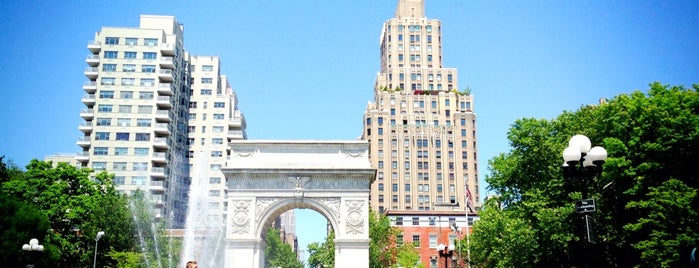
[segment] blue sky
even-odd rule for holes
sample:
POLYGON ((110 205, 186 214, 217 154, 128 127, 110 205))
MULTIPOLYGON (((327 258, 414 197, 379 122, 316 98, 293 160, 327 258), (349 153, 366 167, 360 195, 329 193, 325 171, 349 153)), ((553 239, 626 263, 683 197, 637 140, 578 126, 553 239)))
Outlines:
MULTIPOLYGON (((103 26, 137 27, 140 14, 174 15, 185 26, 185 48, 195 55, 216 55, 222 58, 222 72, 228 75, 248 124, 249 139, 356 139, 362 132, 362 115, 373 94, 374 77, 379 68, 379 36, 383 21, 393 17, 397 0, 351 0, 174 1, 4 1, 0 14, 0 50, 2 54, 0 122, 5 126, 0 133, 0 153, 20 166, 26 165, 31 159, 57 153, 73 153, 81 150, 75 143, 81 134, 77 128, 80 121, 79 112, 84 106, 81 102, 87 44, 103 26)), ((509 126, 518 118, 529 117, 550 119, 565 111, 638 89, 644 90, 650 82, 690 86, 699 80, 699 1, 498 1, 426 0, 426 16, 442 20, 444 65, 459 69, 460 88, 470 87, 475 97, 474 109, 477 114, 479 166, 486 167, 488 158, 509 150, 506 136, 509 126)), ((308 210, 300 210, 297 214, 300 244, 322 240, 325 223, 320 215, 308 210)), ((479 178, 484 179, 488 171, 482 167, 479 178)))

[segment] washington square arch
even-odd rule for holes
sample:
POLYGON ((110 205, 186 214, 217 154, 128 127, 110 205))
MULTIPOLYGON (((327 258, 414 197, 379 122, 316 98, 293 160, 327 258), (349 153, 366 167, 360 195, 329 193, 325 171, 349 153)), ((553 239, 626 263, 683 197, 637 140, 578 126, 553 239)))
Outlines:
POLYGON ((226 199, 228 203, 225 236, 225 267, 265 267, 265 235, 272 222, 282 213, 291 209, 301 208, 312 209, 327 218, 335 233, 335 267, 340 268, 347 267, 364 268, 369 266, 369 195, 370 185, 375 177, 376 170, 372 169, 368 157, 368 143, 361 141, 265 141, 242 140, 230 142, 230 159, 222 170, 226 178, 226 199))

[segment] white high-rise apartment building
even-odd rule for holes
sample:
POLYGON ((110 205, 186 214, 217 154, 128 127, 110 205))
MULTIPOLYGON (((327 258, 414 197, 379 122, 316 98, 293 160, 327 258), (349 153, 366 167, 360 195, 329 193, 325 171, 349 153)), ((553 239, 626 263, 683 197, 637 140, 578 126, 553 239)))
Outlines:
POLYGON ((477 158, 476 116, 473 110, 473 97, 468 90, 459 90, 457 69, 443 67, 442 48, 442 30, 440 20, 425 18, 423 0, 399 0, 394 17, 384 22, 380 40, 380 69, 375 81, 375 99, 368 106, 364 116, 364 128, 362 139, 370 142, 370 160, 377 169, 377 178, 371 188, 371 206, 376 211, 392 210, 397 211, 425 210, 465 210, 466 186, 472 194, 475 207, 479 194, 477 158))
POLYGON ((199 193, 208 196, 208 217, 216 217, 225 214, 225 178, 220 168, 225 166, 229 149, 227 141, 246 139, 246 125, 244 117, 238 108, 237 98, 228 81, 226 76, 220 74, 220 58, 211 56, 190 56, 190 66, 192 81, 191 86, 192 90, 189 105, 188 143, 189 147, 188 155, 190 159, 190 181, 197 180, 205 184, 200 186, 206 193, 199 193))
MULTIPOLYGON (((221 152, 221 157, 212 158, 212 165, 224 163, 227 140, 245 138, 245 122, 237 108, 237 101, 225 77, 219 74, 219 58, 190 56, 183 46, 183 26, 172 16, 141 15, 139 28, 115 27, 103 27, 87 45, 91 53, 86 60, 89 67, 84 72, 88 79, 83 86, 86 93, 82 100, 86 107, 80 114, 85 121, 78 128, 85 135, 76 142, 84 150, 76 158, 82 166, 115 174, 115 182, 119 190, 129 194, 139 189, 147 192, 154 205, 154 216, 168 220, 171 228, 183 228, 186 216, 190 178, 190 157, 197 157, 189 151, 221 152), (209 104, 211 124, 193 120, 195 128, 210 127, 209 133, 189 133, 190 110, 201 115, 197 107, 204 109, 209 104), (211 71, 196 70, 189 63, 203 61, 200 66, 211 65, 211 71), (207 139, 206 146, 200 146, 199 139, 207 139), (210 90, 211 95, 200 95, 206 89, 210 90), (198 143, 187 143, 196 138, 198 143), (221 128, 216 121, 222 121, 221 128)), ((222 189, 225 182, 222 175, 218 175, 221 179, 213 188, 222 189)), ((211 201, 222 208, 223 193, 216 201, 211 201)))

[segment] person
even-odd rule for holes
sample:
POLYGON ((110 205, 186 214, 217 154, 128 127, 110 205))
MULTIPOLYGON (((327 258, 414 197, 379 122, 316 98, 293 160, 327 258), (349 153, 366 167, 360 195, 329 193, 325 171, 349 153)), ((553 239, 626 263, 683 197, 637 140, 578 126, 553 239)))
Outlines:
POLYGON ((186 268, 198 268, 197 262, 195 261, 188 261, 186 264, 186 268))

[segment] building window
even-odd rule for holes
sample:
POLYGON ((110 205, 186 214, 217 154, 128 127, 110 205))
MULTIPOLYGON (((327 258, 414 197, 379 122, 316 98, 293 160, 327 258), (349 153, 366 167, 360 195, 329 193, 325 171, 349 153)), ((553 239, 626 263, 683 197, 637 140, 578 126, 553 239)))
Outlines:
POLYGON ((125 38, 125 44, 128 45, 137 45, 138 43, 138 38, 125 38))
POLYGON ((220 184, 221 182, 221 178, 219 177, 210 177, 209 179, 209 183, 212 184, 220 184))
POLYGON ((204 84, 211 84, 213 83, 213 79, 211 78, 201 78, 201 83, 204 84))
POLYGON ((104 58, 107 59, 117 59, 118 55, 118 52, 116 51, 105 51, 104 54, 104 58))
POLYGON ((141 78, 140 83, 141 86, 154 86, 154 84, 155 80, 151 78, 141 78))
POLYGON ((149 141, 150 139, 150 133, 136 133, 136 141, 149 141))
POLYGON ((401 217, 396 217, 396 225, 399 226, 403 225, 403 218, 401 217))
POLYGON ((212 138, 212 144, 223 144, 223 139, 221 138, 212 138))
POLYGON ((92 169, 95 171, 102 171, 106 170, 106 162, 93 162, 92 165, 92 169))
POLYGON ((131 179, 131 184, 134 185, 145 185, 146 177, 144 176, 133 176, 131 179))
POLYGON ((131 110, 132 106, 130 105, 119 105, 119 113, 131 113, 131 110))
POLYGON ((125 183, 125 176, 115 176, 114 179, 114 184, 119 185, 124 185, 125 183))
POLYGON ((148 155, 149 151, 149 148, 135 148, 134 153, 134 155, 139 156, 144 156, 148 155))
POLYGON ((221 164, 211 164, 210 166, 210 170, 212 171, 216 171, 220 170, 221 166, 221 164))
POLYGON ((215 102, 214 104, 214 108, 225 108, 225 103, 223 102, 215 102))
POLYGON ((429 247, 432 248, 436 248, 437 246, 437 235, 435 234, 430 234, 429 237, 429 247))
POLYGON ((135 83, 135 78, 121 78, 121 85, 126 86, 133 86, 135 83))
POLYGON ((211 157, 222 157, 223 154, 222 151, 211 151, 211 157))
POLYGON ((114 97, 114 91, 108 90, 101 90, 99 94, 99 98, 104 99, 113 99, 114 97))
POLYGON ((412 225, 415 226, 419 226, 419 217, 413 217, 412 220, 412 225))
POLYGON ((152 123, 150 122, 153 121, 149 118, 138 118, 137 121, 137 126, 140 127, 150 127, 152 123))
POLYGON ((130 133, 124 132, 117 132, 116 135, 116 140, 119 141, 128 141, 130 133))
POLYGON ((123 64, 122 67, 122 71, 125 72, 135 72, 136 68, 136 65, 134 64, 123 64))
POLYGON ((145 38, 144 40, 144 44, 147 46, 156 46, 158 43, 158 39, 154 38, 145 38))
POLYGON ((117 71, 116 70, 116 64, 103 64, 102 69, 102 71, 109 72, 117 71))
POLYGON ((412 243, 414 247, 420 247, 420 236, 419 234, 415 234, 413 235, 412 236, 412 243))
POLYGON ((133 91, 121 91, 120 94, 120 98, 123 99, 132 99, 133 97, 133 91))
POLYGON ((117 125, 121 127, 127 127, 131 125, 131 119, 129 118, 118 118, 117 121, 117 125))
POLYGON ((108 132, 96 132, 95 136, 95 140, 109 140, 110 136, 110 133, 108 132))
POLYGON ((104 77, 100 79, 101 83, 101 85, 115 85, 116 79, 117 78, 109 77, 104 77))
POLYGON ((143 52, 143 59, 151 59, 149 60, 155 59, 157 58, 157 54, 154 52, 143 52))
POLYGON ((383 183, 379 183, 378 185, 378 189, 379 191, 383 191, 384 189, 384 184, 383 183))
POLYGON ((114 155, 119 156, 129 155, 128 154, 128 148, 126 147, 115 147, 115 150, 114 155))
POLYGON ((142 65, 142 72, 147 73, 155 73, 156 67, 155 65, 142 65))
POLYGON ((139 105, 138 108, 138 113, 141 114, 151 114, 153 106, 149 105, 139 105))
POLYGON ((113 165, 113 169, 119 171, 123 171, 127 170, 127 163, 125 162, 114 162, 113 165))
POLYGON ((212 95, 212 90, 210 89, 203 89, 200 91, 200 95, 212 95))
POLYGON ((124 59, 136 59, 137 52, 127 51, 125 52, 124 53, 124 59))
POLYGON ((213 71, 213 65, 202 65, 202 71, 213 71))
POLYGON ((95 147, 93 151, 93 155, 108 155, 108 147, 95 147))
POLYGON ((397 236, 396 234, 396 241, 397 245, 401 246, 402 245, 404 244, 404 236, 402 234, 398 234, 397 236))
POLYGON ((98 112, 107 113, 113 112, 112 111, 112 105, 103 104, 99 104, 101 105, 98 105, 98 112))
POLYGON ((110 45, 118 45, 119 43, 119 38, 117 37, 106 37, 105 40, 105 44, 110 45))

